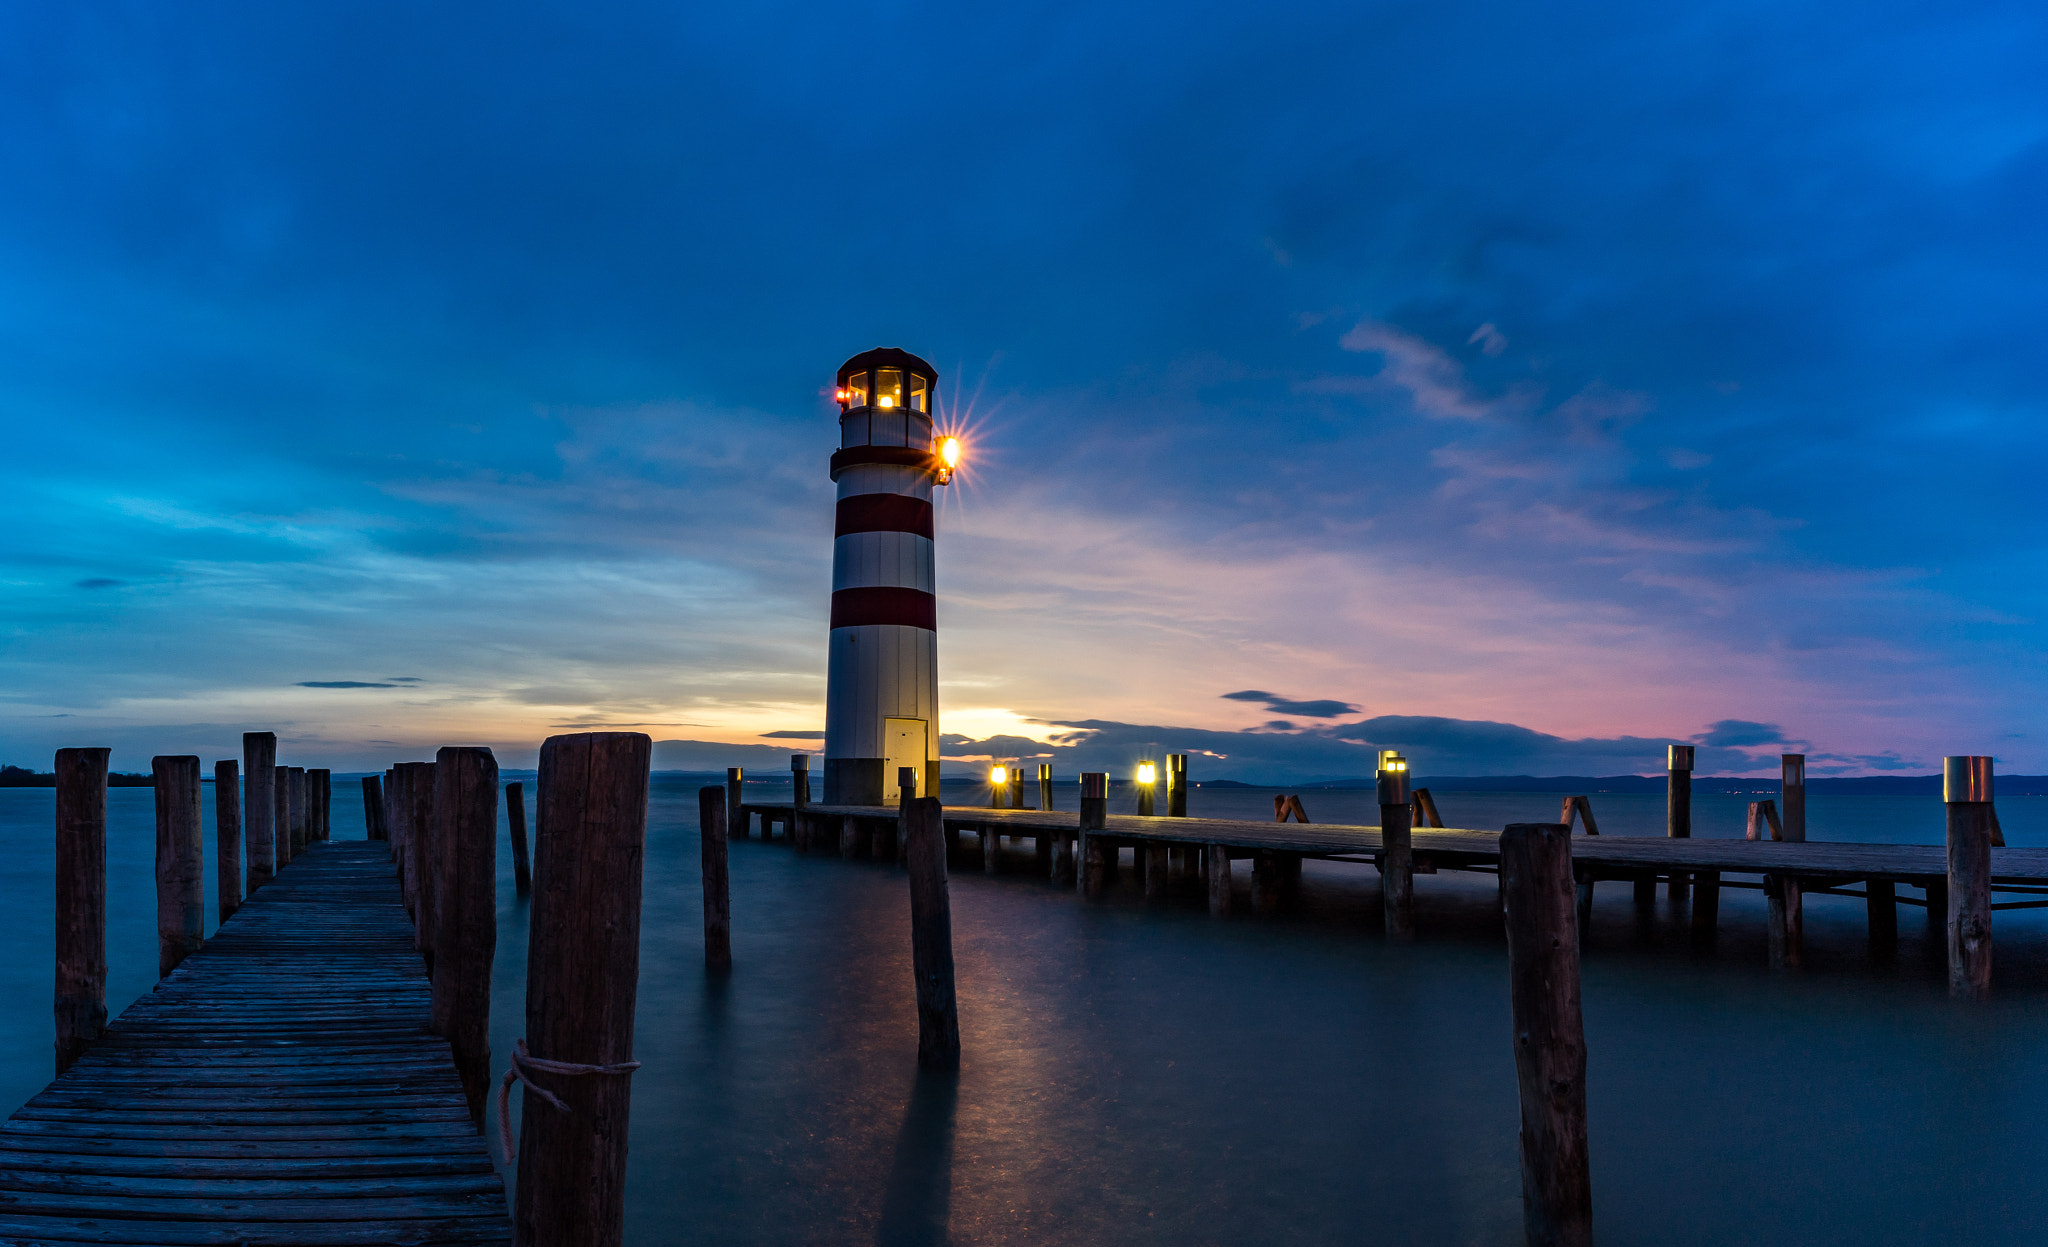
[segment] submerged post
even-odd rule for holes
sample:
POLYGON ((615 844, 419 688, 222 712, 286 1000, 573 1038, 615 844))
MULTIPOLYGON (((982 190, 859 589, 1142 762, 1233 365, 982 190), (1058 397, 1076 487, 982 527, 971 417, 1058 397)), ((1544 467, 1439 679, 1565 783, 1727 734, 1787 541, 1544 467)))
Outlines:
POLYGON ((535 1070, 534 1079, 560 1099, 566 1112, 535 1101, 522 1115, 514 1219, 515 1241, 530 1244, 573 1244, 577 1247, 621 1247, 634 1028, 651 740, 639 733, 592 733, 551 737, 541 747, 535 828, 535 891, 531 918, 525 1044, 532 1059, 584 1067, 571 1077, 535 1070))
POLYGON ((1500 841, 1516 1064, 1520 1089, 1522 1182, 1526 1241, 1533 1247, 1589 1247, 1592 1241, 1590 1172, 1585 1083, 1586 1056, 1581 1005, 1569 829, 1559 824, 1514 824, 1506 827, 1500 841))
POLYGON ((925 797, 908 803, 906 832, 912 915, 912 947, 919 1025, 918 1062, 921 1069, 956 1070, 960 1062, 960 1044, 943 827, 943 807, 937 798, 925 797))
MULTIPOLYGON (((1690 838, 1692 830, 1692 776, 1696 747, 1688 745, 1672 745, 1667 747, 1667 838, 1690 838)), ((1669 898, 1675 901, 1687 897, 1689 875, 1674 871, 1669 878, 1669 898)))
POLYGON ((1986 756, 1952 756, 1944 759, 1944 798, 1947 816, 1947 905, 1946 936, 1950 992, 1953 997, 1980 1000, 1989 995, 1992 968, 1991 881, 1991 834, 1993 791, 1993 758, 1986 756))
POLYGON ((726 833, 725 789, 713 784, 699 789, 700 839, 705 962, 707 970, 713 973, 725 973, 731 970, 729 878, 726 833))
POLYGON ((528 852, 528 841, 523 782, 505 784, 505 794, 509 835, 514 869, 515 896, 527 897, 531 890, 531 876, 528 852))
POLYGON ((165 977, 202 944, 204 932, 202 809, 200 784, 201 764, 198 756, 156 756, 152 761, 156 823, 155 868, 160 978, 165 977))
POLYGON ((1413 939, 1413 866, 1409 772, 1405 760, 1398 757, 1386 759, 1386 765, 1377 771, 1377 798, 1380 809, 1382 844, 1381 868, 1385 930, 1389 938, 1404 942, 1413 939))
POLYGON ((251 733, 243 735, 244 755, 243 759, 245 843, 247 850, 247 882, 244 895, 252 894, 275 875, 277 865, 275 847, 275 772, 276 738, 273 732, 251 733))
POLYGON ((242 832, 240 779, 237 763, 233 760, 222 760, 215 763, 216 846, 216 877, 218 916, 220 922, 225 922, 239 906, 243 879, 241 862, 242 832))
MULTIPOLYGON (((744 809, 743 800, 744 768, 733 767, 726 770, 726 790, 727 832, 730 839, 747 839, 749 834, 749 819, 744 809)), ((764 814, 764 839, 767 835, 767 822, 764 814)))
POLYGON ((1092 833, 1103 831, 1106 826, 1108 779, 1107 772, 1094 772, 1081 774, 1078 827, 1079 855, 1079 887, 1083 894, 1090 897, 1100 896, 1110 867, 1105 858, 1106 845, 1101 837, 1092 833))
POLYGON ((442 747, 437 753, 435 768, 434 821, 438 829, 436 875, 442 882, 436 913, 435 957, 432 984, 432 1030, 447 1039, 475 1123, 481 1131, 490 1079, 489 1012, 496 929, 495 852, 498 804, 498 768, 488 747, 442 747))
POLYGON ((389 842, 389 834, 383 790, 383 780, 381 775, 369 775, 362 778, 361 783, 363 796, 366 837, 373 841, 389 842))
POLYGON ((57 1074, 62 1075, 106 1030, 106 784, 109 748, 65 748, 55 753, 55 1061, 57 1074))

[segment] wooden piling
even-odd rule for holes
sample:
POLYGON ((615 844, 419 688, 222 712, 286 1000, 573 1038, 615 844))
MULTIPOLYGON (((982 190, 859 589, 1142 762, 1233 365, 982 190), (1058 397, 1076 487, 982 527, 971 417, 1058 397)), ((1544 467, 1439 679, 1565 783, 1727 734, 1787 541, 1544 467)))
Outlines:
POLYGON ((893 848, 892 859, 899 867, 907 864, 907 834, 910 802, 918 798, 922 778, 921 767, 898 767, 899 804, 897 821, 893 833, 893 848))
POLYGON ((366 775, 361 781, 363 795, 366 838, 373 841, 389 842, 389 831, 383 789, 383 777, 379 775, 366 775))
POLYGON ((394 862, 401 861, 400 851, 392 832, 393 819, 392 815, 394 783, 394 770, 388 769, 383 772, 382 794, 382 825, 386 831, 388 847, 394 862))
POLYGON ((56 1073, 62 1075, 106 1031, 106 788, 109 748, 64 748, 55 752, 55 960, 54 993, 56 1073))
POLYGON ((415 884, 416 945, 430 977, 435 972, 438 929, 438 907, 445 881, 438 875, 440 830, 435 819, 436 763, 410 763, 413 777, 406 794, 412 806, 409 818, 411 833, 408 846, 415 884))
POLYGON ((331 839, 331 768, 318 768, 307 770, 309 810, 309 834, 314 841, 326 842, 331 839))
POLYGON ((413 806, 409 792, 414 776, 408 764, 400 763, 387 772, 385 788, 385 801, 392 854, 400 886, 401 898, 409 916, 417 921, 417 883, 413 866, 412 831, 411 825, 413 806))
MULTIPOLYGON (((855 858, 858 852, 858 821, 850 814, 840 819, 838 846, 841 858, 847 860, 855 858)), ((767 838, 767 823, 764 816, 764 839, 767 838)))
POLYGON ((1499 845, 1504 884, 1514 1041, 1521 1105, 1521 1167, 1526 1241, 1533 1247, 1590 1247, 1592 1240, 1590 1169, 1585 1084, 1586 1054, 1580 996, 1577 925, 1574 917, 1573 874, 1568 827, 1560 824, 1514 824, 1505 828, 1499 845))
POLYGON ((474 1123, 481 1132, 490 1080, 489 1013, 496 930, 495 851, 498 816, 498 768, 488 747, 445 747, 438 750, 434 771, 435 877, 441 881, 437 897, 432 986, 432 1030, 448 1040, 474 1123))
POLYGON ((295 849, 291 836, 291 794, 290 767, 280 765, 273 768, 274 785, 273 789, 275 864, 279 872, 289 865, 295 849))
POLYGON ((1169 895, 1171 868, 1169 856, 1169 846, 1161 844, 1147 844, 1139 847, 1137 854, 1142 857, 1143 892, 1147 899, 1158 899, 1169 895))
POLYGON ((1038 792, 1038 810, 1043 811, 1050 811, 1054 809, 1053 796, 1053 771, 1050 763, 1040 763, 1037 768, 1038 792))
POLYGON ((1219 843, 1213 843, 1207 846, 1207 870, 1208 906, 1211 916, 1222 916, 1229 914, 1232 904, 1232 880, 1228 847, 1219 843))
POLYGON ((909 802, 904 816, 911 904, 913 964, 919 1027, 918 1064, 923 1069, 945 1071, 959 1068, 960 1043, 943 826, 943 806, 937 797, 925 797, 909 802))
MULTIPOLYGON (((744 808, 744 768, 733 767, 726 770, 726 788, 727 832, 729 839, 747 839, 749 835, 749 820, 744 808)), ((764 819, 764 835, 767 824, 764 819)))
MULTIPOLYGON (((514 871, 515 895, 524 898, 531 893, 531 876, 528 853, 528 838, 523 783, 513 782, 505 785, 507 817, 514 871)), ((721 804, 720 834, 724 829, 723 808, 721 804)))
MULTIPOLYGON (((1153 768, 1155 779, 1151 782, 1134 782, 1133 786, 1136 791, 1136 815, 1143 817, 1154 817, 1155 809, 1156 778, 1157 772, 1156 767, 1149 760, 1141 763, 1142 767, 1153 768)), ((1134 861, 1134 869, 1141 864, 1134 861)))
POLYGON ((550 737, 541 749, 535 830, 534 893, 530 933, 525 1044, 532 1058, 589 1067, 578 1077, 536 1071, 532 1076, 568 1106, 563 1112, 534 1099, 522 1114, 514 1220, 515 1241, 528 1244, 622 1247, 625 1173, 640 930, 642 876, 651 753, 650 737, 636 733, 593 733, 550 737))
POLYGON ((809 756, 804 754, 795 754, 791 756, 792 790, 792 803, 795 811, 801 811, 808 807, 810 800, 809 756))
POLYGON ((1990 993, 1993 951, 1991 898, 1992 758, 1987 756, 1951 756, 1944 760, 1944 796, 1947 818, 1947 913, 1945 925, 1950 993, 1954 998, 1984 1000, 1990 993))
POLYGON ((1166 768, 1167 798, 1167 817, 1187 817, 1187 754, 1168 754, 1166 768))
POLYGON ((309 843, 308 830, 308 814, 309 808, 306 771, 303 767, 290 767, 288 771, 291 855, 295 858, 304 852, 309 843))
POLYGON ((201 761, 196 755, 157 756, 151 760, 156 821, 155 870, 159 964, 159 978, 167 976, 189 955, 200 948, 205 933, 201 777, 201 761))
POLYGON ((1078 827, 1079 857, 1078 881, 1081 892, 1088 897, 1099 897, 1108 879, 1111 865, 1105 861, 1105 844, 1098 833, 1106 827, 1108 781, 1107 773, 1093 772, 1081 774, 1078 827))
POLYGON ((700 845, 705 961, 707 971, 713 974, 727 974, 731 968, 729 874, 726 826, 725 788, 713 784, 699 789, 700 845))
POLYGON ((231 759, 216 761, 214 787, 216 814, 216 879, 218 920, 223 923, 236 911, 242 895, 242 832, 240 779, 238 763, 231 759))
POLYGON ((1700 871, 1693 875, 1694 891, 1690 921, 1691 937, 1695 944, 1702 947, 1711 946, 1717 939, 1718 915, 1721 887, 1721 875, 1719 871, 1700 871))
MULTIPOLYGON (((1798 968, 1803 962, 1803 910, 1802 883, 1798 878, 1786 875, 1766 879, 1766 895, 1769 902, 1768 930, 1771 966, 1780 969, 1798 968)), ((1786 843, 1803 843, 1806 839, 1806 798, 1803 754, 1782 754, 1781 759, 1781 833, 1786 843)))
MULTIPOLYGON (((1692 833, 1692 775, 1696 747, 1688 745, 1669 745, 1667 749, 1667 838, 1690 838, 1692 833)), ((1668 897, 1673 901, 1684 900, 1688 891, 1689 876, 1682 872, 1672 872, 1669 877, 1668 897)))
POLYGON ((1429 789, 1425 788, 1413 789, 1414 825, 1431 828, 1443 828, 1445 825, 1429 789))
POLYGON ((246 886, 242 895, 251 894, 274 876, 277 868, 275 844, 275 772, 276 738, 272 732, 250 732, 243 735, 243 809, 246 856, 246 886))
POLYGON ((1405 800, 1390 802, 1386 799, 1392 795, 1407 796, 1404 782, 1390 788, 1383 771, 1380 783, 1380 812, 1383 853, 1381 869, 1385 933, 1391 939, 1403 942, 1412 940, 1414 935, 1413 902, 1413 864, 1410 803, 1405 800))

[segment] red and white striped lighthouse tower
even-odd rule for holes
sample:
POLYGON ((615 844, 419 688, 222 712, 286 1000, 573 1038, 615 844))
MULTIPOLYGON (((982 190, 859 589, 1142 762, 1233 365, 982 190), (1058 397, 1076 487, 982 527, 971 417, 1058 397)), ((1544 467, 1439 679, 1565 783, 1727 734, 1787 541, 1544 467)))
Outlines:
POLYGON ((933 486, 949 481, 954 444, 935 446, 933 424, 937 372, 924 360, 900 349, 882 348, 856 355, 837 374, 842 446, 830 459, 837 490, 826 717, 824 797, 827 804, 893 805, 899 799, 898 767, 919 768, 919 795, 934 795, 939 776, 933 486))

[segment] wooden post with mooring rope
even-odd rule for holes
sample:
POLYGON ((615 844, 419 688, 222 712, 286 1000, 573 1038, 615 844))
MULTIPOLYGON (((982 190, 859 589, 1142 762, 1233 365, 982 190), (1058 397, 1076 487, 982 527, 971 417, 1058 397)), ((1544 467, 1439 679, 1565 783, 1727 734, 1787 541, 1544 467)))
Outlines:
POLYGON ((495 854, 498 806, 498 768, 488 747, 445 747, 438 750, 434 773, 435 877, 441 881, 435 914, 437 926, 432 991, 432 1031, 447 1039, 475 1123, 481 1131, 490 1079, 489 1012, 496 929, 495 854))

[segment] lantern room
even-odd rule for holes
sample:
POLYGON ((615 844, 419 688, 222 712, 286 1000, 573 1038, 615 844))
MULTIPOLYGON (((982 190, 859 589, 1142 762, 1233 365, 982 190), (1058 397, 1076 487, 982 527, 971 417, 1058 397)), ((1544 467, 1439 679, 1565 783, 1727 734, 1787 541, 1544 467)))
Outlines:
POLYGON ((927 451, 932 446, 932 415, 935 407, 936 371, 927 361, 901 349, 879 348, 854 356, 839 368, 835 395, 841 410, 842 448, 861 446, 902 446, 927 451))

